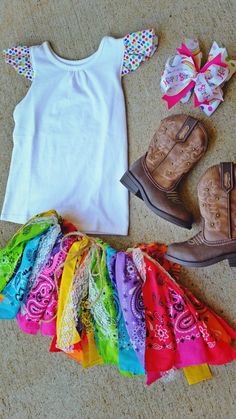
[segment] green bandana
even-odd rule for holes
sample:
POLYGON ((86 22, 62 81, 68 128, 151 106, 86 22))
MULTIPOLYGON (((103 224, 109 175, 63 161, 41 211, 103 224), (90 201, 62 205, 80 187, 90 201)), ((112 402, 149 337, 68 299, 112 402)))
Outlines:
POLYGON ((58 214, 54 211, 49 211, 31 219, 24 225, 19 229, 13 237, 7 244, 4 248, 0 249, 0 292, 4 289, 6 285, 11 278, 19 261, 21 257, 26 243, 30 240, 39 235, 44 233, 49 227, 57 223, 58 223, 58 214))
POLYGON ((118 332, 116 318, 116 309, 113 296, 112 284, 111 284, 106 264, 106 249, 108 245, 97 239, 98 247, 94 252, 91 267, 91 274, 89 280, 89 300, 95 331, 95 336, 98 349, 104 363, 118 365, 118 332))

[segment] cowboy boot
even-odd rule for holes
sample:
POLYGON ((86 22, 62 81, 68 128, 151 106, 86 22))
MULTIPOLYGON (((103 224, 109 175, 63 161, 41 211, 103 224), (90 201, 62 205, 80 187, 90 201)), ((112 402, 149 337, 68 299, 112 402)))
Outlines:
POLYGON ((203 223, 203 229, 198 234, 189 240, 184 242, 171 244, 168 248, 166 256, 169 260, 176 262, 182 265, 193 267, 199 267, 208 266, 227 258, 230 266, 236 267, 236 165, 232 163, 219 163, 221 164, 209 168, 202 177, 198 185, 198 193, 199 205, 203 223))
POLYGON ((154 135, 152 139, 147 153, 137 160, 123 176, 120 181, 128 190, 142 199, 151 210, 161 217, 179 226, 191 229, 193 220, 192 216, 184 206, 179 197, 178 192, 178 186, 184 175, 190 171, 194 165, 202 156, 205 152, 207 147, 207 134, 202 124, 196 119, 192 117, 184 115, 173 115, 163 120, 154 135))

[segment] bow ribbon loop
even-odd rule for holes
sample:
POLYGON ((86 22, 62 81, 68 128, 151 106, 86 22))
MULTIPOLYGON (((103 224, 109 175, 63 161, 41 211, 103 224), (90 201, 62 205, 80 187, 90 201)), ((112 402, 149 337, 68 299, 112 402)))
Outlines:
POLYGON ((227 79, 228 80, 236 70, 235 65, 235 61, 231 60, 227 57, 227 50, 218 46, 216 42, 214 42, 209 54, 207 63, 201 68, 201 62, 202 54, 199 48, 199 43, 195 40, 187 40, 185 44, 182 44, 180 48, 177 48, 177 54, 169 58, 166 63, 164 71, 161 78, 161 88, 164 93, 163 99, 167 101, 169 109, 180 101, 184 103, 188 101, 193 91, 194 95, 194 107, 201 107, 209 116, 223 100, 223 93, 221 88, 227 79))

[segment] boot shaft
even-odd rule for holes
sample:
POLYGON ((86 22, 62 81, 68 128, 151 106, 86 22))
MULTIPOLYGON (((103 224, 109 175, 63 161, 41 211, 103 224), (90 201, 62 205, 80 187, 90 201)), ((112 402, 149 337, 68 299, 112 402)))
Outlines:
POLYGON ((152 177, 162 190, 173 190, 185 174, 190 171, 194 165, 202 156, 205 152, 207 147, 207 134, 201 123, 197 119, 184 115, 175 115, 166 118, 162 121, 159 128, 155 133, 151 141, 146 157, 146 165, 152 177))
POLYGON ((204 237, 210 241, 216 241, 232 239, 236 239, 236 187, 235 183, 236 179, 236 164, 230 163, 222 163, 209 168, 201 178, 198 185, 198 193, 199 205, 204 224, 204 237))

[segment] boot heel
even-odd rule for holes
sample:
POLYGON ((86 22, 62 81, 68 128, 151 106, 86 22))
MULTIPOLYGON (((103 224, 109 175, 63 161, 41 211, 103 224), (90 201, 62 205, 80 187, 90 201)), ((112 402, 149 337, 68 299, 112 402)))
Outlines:
POLYGON ((234 267, 236 267, 236 255, 235 255, 230 258, 228 258, 228 260, 229 266, 233 268, 234 267))
POLYGON ((127 171, 122 177, 120 180, 121 183, 132 193, 136 195, 139 195, 139 189, 137 185, 134 182, 130 176, 129 171, 127 171))

